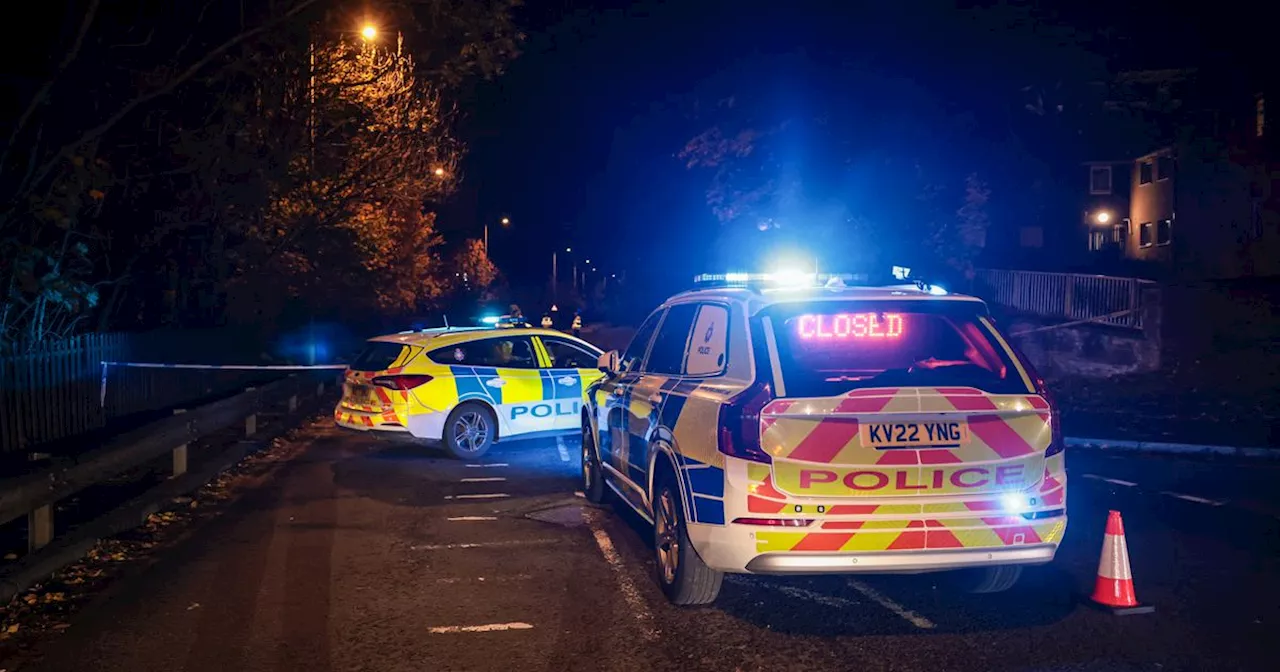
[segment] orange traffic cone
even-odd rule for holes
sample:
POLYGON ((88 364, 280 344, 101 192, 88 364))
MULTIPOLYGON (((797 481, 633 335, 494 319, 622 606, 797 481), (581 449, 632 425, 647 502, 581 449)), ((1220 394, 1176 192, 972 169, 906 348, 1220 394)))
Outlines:
POLYGON ((1121 515, 1118 511, 1111 510, 1108 516, 1092 601, 1099 606, 1108 610, 1117 615, 1126 615, 1154 612, 1154 607, 1140 605, 1136 598, 1121 515))

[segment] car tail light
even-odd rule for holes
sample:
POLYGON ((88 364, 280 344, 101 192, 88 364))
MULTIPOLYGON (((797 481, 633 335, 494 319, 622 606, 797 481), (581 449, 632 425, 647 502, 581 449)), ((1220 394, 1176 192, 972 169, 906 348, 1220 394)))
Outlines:
POLYGON ((1023 366, 1032 381, 1037 395, 1042 397, 1049 404, 1049 410, 1051 430, 1051 442, 1044 454, 1048 457, 1063 452, 1065 448, 1065 444, 1060 421, 1060 409, 1053 396, 1048 390, 1044 380, 1026 358, 1018 354, 1023 366))
POLYGON ((728 456, 764 463, 771 463, 771 458, 760 446, 760 417, 762 409, 774 398, 770 385, 757 382, 722 405, 719 412, 719 451, 728 456))
POLYGON ((394 390, 405 391, 418 387, 432 380, 432 376, 426 375, 393 375, 391 376, 382 376, 374 377, 371 382, 374 385, 394 390))
POLYGON ((812 524, 813 519, 801 519, 795 518, 791 519, 779 518, 747 518, 737 518, 732 521, 735 524, 762 526, 789 527, 806 527, 812 524))

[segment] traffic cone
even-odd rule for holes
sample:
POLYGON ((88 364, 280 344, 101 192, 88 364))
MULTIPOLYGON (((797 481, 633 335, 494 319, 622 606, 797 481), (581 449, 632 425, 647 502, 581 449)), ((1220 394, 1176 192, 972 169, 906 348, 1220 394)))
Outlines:
POLYGON ((1100 607, 1108 610, 1117 615, 1126 615, 1154 612, 1154 607, 1140 605, 1136 598, 1121 515, 1118 511, 1111 510, 1108 516, 1092 601, 1100 607))

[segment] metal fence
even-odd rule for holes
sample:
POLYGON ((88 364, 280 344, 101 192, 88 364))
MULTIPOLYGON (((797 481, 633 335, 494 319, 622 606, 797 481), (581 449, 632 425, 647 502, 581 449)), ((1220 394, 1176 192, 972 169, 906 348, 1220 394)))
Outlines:
POLYGON ((105 399, 100 399, 102 361, 220 362, 252 356, 252 350, 240 345, 249 343, 222 330, 89 334, 62 341, 44 343, 24 354, 0 357, 0 455, 24 450, 102 429, 115 419, 160 410, 209 397, 267 377, 262 374, 237 371, 212 371, 112 369, 105 399))
POLYGON ((977 269, 972 293, 990 302, 1016 313, 1071 321, 1088 320, 1107 325, 1136 329, 1143 328, 1143 289, 1156 286, 1153 282, 1135 278, 1080 274, 986 269, 977 269))

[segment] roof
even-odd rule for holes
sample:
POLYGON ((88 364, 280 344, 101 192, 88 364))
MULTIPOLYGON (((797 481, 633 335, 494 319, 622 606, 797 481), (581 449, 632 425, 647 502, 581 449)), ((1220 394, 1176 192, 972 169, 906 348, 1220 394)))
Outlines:
POLYGON ((553 329, 530 328, 456 327, 409 331, 379 336, 367 339, 371 342, 386 342, 425 347, 429 344, 435 347, 442 347, 458 343, 485 338, 518 335, 527 336, 531 335, 559 337, 587 343, 564 332, 553 329))
POLYGON ((985 305, 981 299, 968 295, 949 293, 940 295, 934 294, 913 284, 887 286, 856 286, 836 288, 819 287, 783 288, 714 287, 687 291, 669 298, 666 303, 671 304, 718 299, 724 301, 734 301, 746 303, 753 314, 771 305, 819 300, 877 301, 921 301, 972 302, 985 305))

